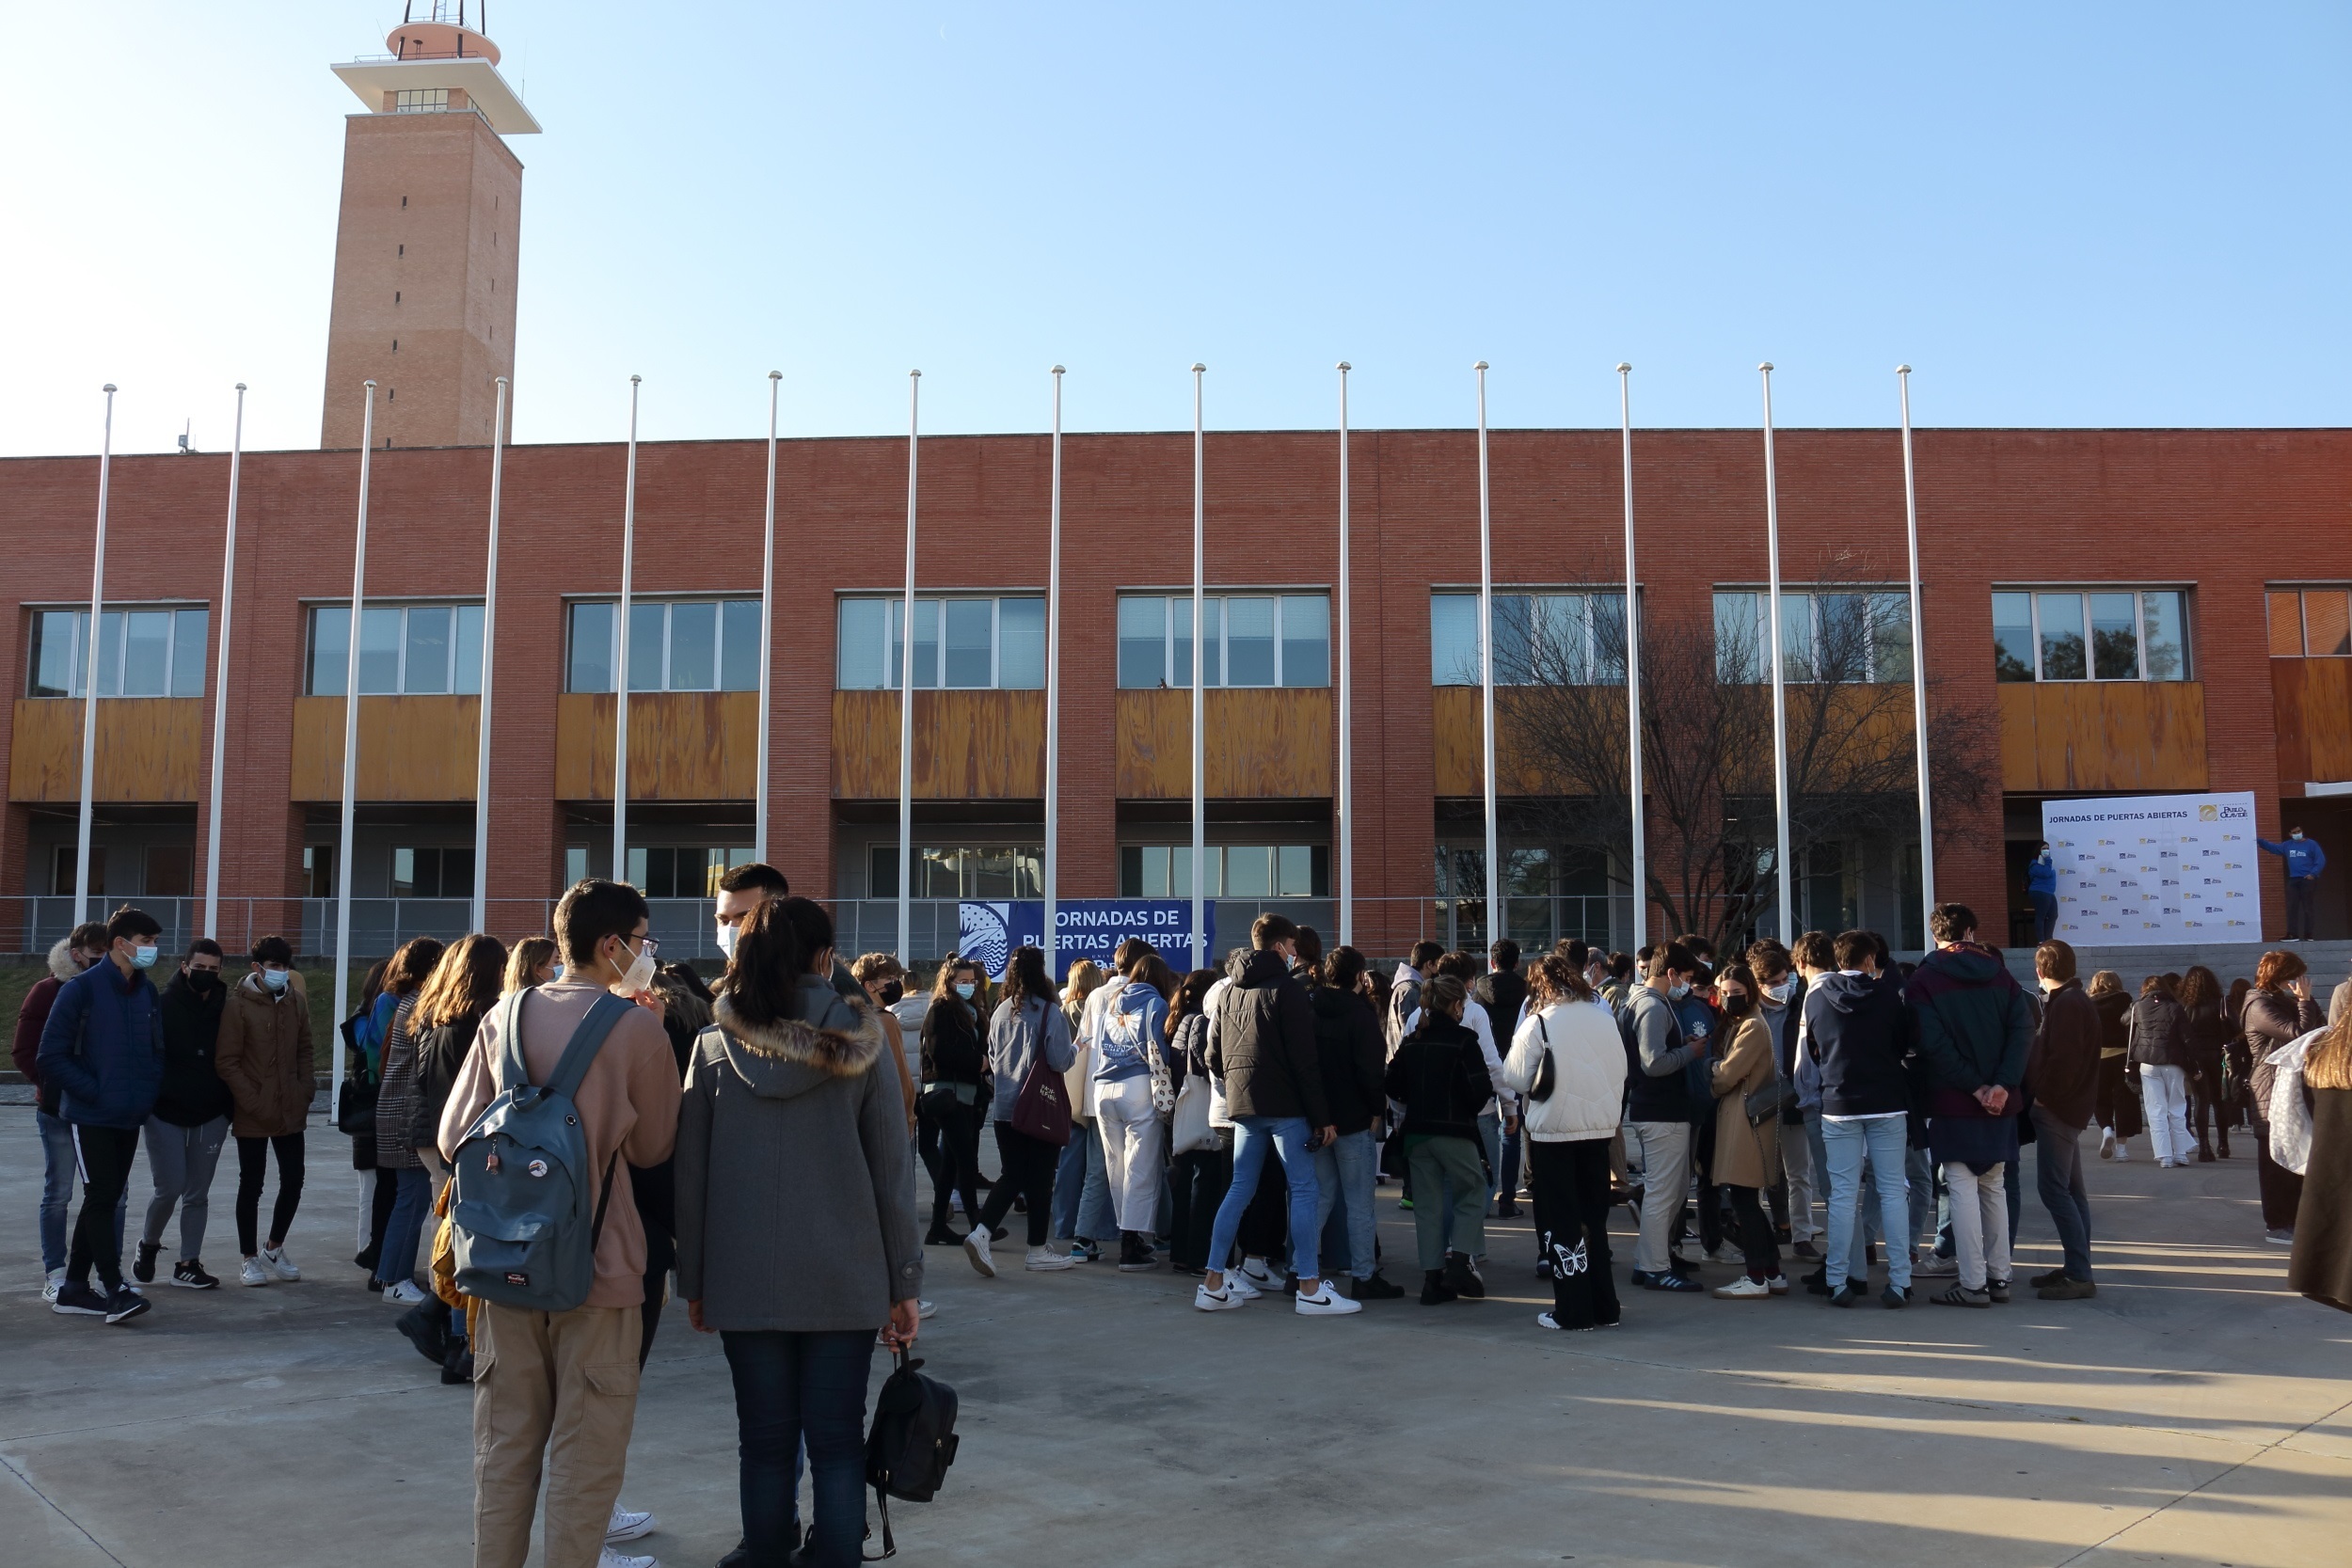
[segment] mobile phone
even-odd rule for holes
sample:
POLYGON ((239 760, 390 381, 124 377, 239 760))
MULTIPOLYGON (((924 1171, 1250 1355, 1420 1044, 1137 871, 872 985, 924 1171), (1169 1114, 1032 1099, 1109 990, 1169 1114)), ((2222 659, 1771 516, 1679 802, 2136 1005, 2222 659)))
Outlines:
POLYGON ((1315 1151, 1320 1149, 1326 1142, 1322 1130, 1318 1129, 1311 1132, 1306 1145, 1309 1151, 1315 1151))

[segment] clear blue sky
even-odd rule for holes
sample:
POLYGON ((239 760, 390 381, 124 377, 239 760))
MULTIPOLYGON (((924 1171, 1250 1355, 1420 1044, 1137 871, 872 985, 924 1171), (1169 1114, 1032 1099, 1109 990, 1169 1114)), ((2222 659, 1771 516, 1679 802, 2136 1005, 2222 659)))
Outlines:
MULTIPOLYGON (((2352 14, 2339 5, 1943 7, 806 4, 608 5, 499 0, 489 28, 547 134, 514 140, 525 171, 516 436, 526 442, 618 437, 630 372, 643 373, 648 437, 745 436, 763 427, 767 370, 785 372, 787 435, 901 431, 907 368, 921 366, 929 431, 1041 429, 1050 363, 1066 362, 1071 429, 1180 428, 1189 422, 1188 364, 1207 361, 1211 425, 1329 426, 1335 359, 1351 359, 1359 426, 1468 424, 1473 358, 1489 358, 1497 425, 1613 425, 1617 359, 1636 364, 1636 418, 1645 424, 1752 424, 1758 358, 1772 357, 1783 424, 1889 424, 1897 360, 1911 361, 1922 424, 2352 424, 2346 378, 2352 14)), ((253 446, 315 445, 346 91, 327 64, 379 50, 398 0, 306 0, 299 4, 12 7, 9 88, 0 99, 0 453, 95 450, 101 382, 119 382, 119 449, 161 450, 192 416, 199 447, 225 447, 230 383, 247 380, 253 446)))

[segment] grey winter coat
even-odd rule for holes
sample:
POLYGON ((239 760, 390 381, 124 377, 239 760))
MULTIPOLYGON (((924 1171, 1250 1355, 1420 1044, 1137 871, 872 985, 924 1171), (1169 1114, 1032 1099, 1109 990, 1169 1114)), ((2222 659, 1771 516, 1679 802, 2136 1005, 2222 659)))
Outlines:
POLYGON ((705 1326, 721 1331, 826 1332, 880 1329, 894 1303, 918 1296, 924 1262, 914 1222, 912 1163, 896 1060, 875 1009, 864 1001, 840 998, 823 979, 810 976, 798 992, 803 1017, 759 1027, 741 1020, 724 996, 715 1007, 716 1023, 697 1037, 685 1085, 675 1160, 677 1271, 680 1294, 700 1304, 705 1326))

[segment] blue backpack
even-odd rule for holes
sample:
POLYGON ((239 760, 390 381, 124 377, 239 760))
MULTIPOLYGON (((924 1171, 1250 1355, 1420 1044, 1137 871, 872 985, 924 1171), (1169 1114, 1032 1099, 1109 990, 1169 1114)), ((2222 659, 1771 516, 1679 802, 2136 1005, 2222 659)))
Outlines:
POLYGON ((495 1080, 501 1090, 475 1119, 455 1153, 450 1208, 455 1286, 463 1293, 511 1307, 549 1312, 567 1311, 583 1305, 594 1283, 594 1255, 619 1156, 595 1182, 585 1133, 573 1098, 607 1035, 634 1004, 608 993, 599 997, 577 1029, 546 1085, 531 1085, 521 1049, 519 1023, 526 990, 503 998, 494 1014, 500 1049, 495 1080))

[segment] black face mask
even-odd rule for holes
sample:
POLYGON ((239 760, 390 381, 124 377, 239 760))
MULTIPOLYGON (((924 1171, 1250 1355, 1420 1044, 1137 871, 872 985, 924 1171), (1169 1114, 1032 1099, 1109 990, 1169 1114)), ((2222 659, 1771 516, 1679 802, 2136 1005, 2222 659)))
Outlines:
POLYGON ((200 997, 209 996, 219 983, 219 976, 212 972, 190 970, 185 976, 190 989, 200 997))
POLYGON ((893 979, 884 982, 881 990, 882 1000, 884 1006, 894 1006, 902 999, 905 990, 899 981, 893 979))
POLYGON ((1726 995, 1723 1002, 1723 1010, 1727 1016, 1734 1017, 1745 1016, 1755 1006, 1753 997, 1744 993, 1726 995))

